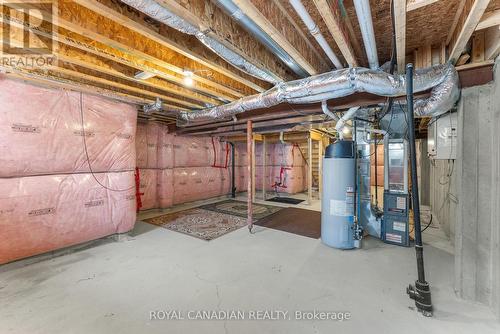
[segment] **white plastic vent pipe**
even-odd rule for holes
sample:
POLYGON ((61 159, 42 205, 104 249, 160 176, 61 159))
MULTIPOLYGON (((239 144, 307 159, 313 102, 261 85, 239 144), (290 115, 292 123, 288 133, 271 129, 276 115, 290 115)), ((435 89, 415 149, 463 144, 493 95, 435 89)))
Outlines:
POLYGON ((343 68, 342 64, 321 33, 318 27, 303 5, 301 0, 289 0, 289 2, 302 20, 308 29, 311 35, 313 36, 337 69, 343 68))
POLYGON ((377 69, 379 66, 377 51, 377 49, 374 32, 371 12, 369 0, 353 0, 362 36, 370 68, 373 69, 377 69))

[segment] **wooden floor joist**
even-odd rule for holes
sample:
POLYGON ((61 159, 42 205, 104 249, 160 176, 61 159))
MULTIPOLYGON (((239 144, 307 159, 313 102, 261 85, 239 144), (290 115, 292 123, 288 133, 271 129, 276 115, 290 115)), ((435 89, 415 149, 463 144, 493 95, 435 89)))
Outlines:
MULTIPOLYGON (((87 12, 93 13, 85 8, 78 9, 75 4, 64 2, 59 3, 59 15, 57 21, 57 26, 75 34, 82 36, 94 42, 100 43, 101 46, 108 49, 110 53, 117 53, 135 60, 138 64, 146 61, 156 67, 155 74, 160 72, 164 78, 178 85, 190 90, 196 90, 206 94, 223 98, 230 101, 244 95, 230 88, 195 74, 191 77, 197 82, 196 87, 186 87, 184 83, 183 69, 172 65, 166 61, 150 55, 157 48, 145 50, 141 42, 141 46, 133 47, 123 43, 129 42, 131 37, 127 33, 125 38, 121 35, 122 42, 107 36, 113 36, 118 30, 122 35, 126 29, 118 25, 111 30, 111 20, 101 17, 96 25, 91 21, 83 18, 93 17, 95 21, 95 15, 91 15, 87 12)), ((42 9, 38 10, 46 17, 50 17, 50 15, 42 9)))
POLYGON ((311 60, 307 59, 302 53, 297 50, 296 46, 292 45, 288 39, 284 36, 282 32, 275 27, 253 4, 250 0, 233 0, 234 4, 239 7, 240 10, 251 19, 279 45, 308 73, 311 75, 317 74, 318 70, 316 68, 317 64, 311 64, 311 60))
POLYGON ((405 58, 406 54, 406 15, 407 7, 406 0, 393 0, 394 16, 395 31, 396 47, 397 61, 398 67, 397 69, 399 74, 405 73, 406 62, 405 58))
MULTIPOLYGON (((96 66, 102 68, 104 63, 95 57, 98 56, 113 62, 123 65, 142 71, 156 71, 156 68, 151 67, 135 59, 126 57, 122 57, 117 53, 94 44, 90 45, 91 41, 86 42, 81 39, 74 38, 54 33, 48 33, 38 29, 32 31, 41 36, 49 37, 56 41, 60 44, 58 54, 64 54, 67 49, 66 45, 84 52, 77 55, 89 63, 89 66, 96 66), (95 58, 90 58, 87 53, 90 53, 95 58), (97 61, 101 64, 96 64, 97 61)), ((219 101, 201 94, 194 93, 182 88, 178 87, 163 80, 155 78, 139 81, 148 85, 152 85, 161 90, 196 101, 199 101, 213 105, 221 104, 219 101)), ((23 27, 20 23, 10 20, 11 27, 19 28, 23 27)), ((166 79, 161 72, 155 72, 158 77, 166 79)), ((0 21, 5 22, 4 18, 0 16, 0 21)), ((132 73, 129 78, 132 79, 134 78, 132 73)))
POLYGON ((120 24, 164 46, 208 68, 218 72, 251 88, 259 92, 265 90, 262 86, 248 79, 237 73, 237 70, 232 71, 214 62, 207 59, 186 47, 179 44, 142 23, 138 22, 127 16, 117 11, 117 5, 110 1, 108 5, 106 5, 96 0, 73 0, 78 4, 87 8, 99 14, 103 15, 120 24))
POLYGON ((460 14, 455 30, 452 34, 450 40, 450 51, 449 59, 454 63, 456 62, 464 50, 466 45, 485 11, 489 3, 489 0, 470 0, 465 2, 465 6, 460 14))
MULTIPOLYGON (((151 101, 153 101, 157 97, 161 98, 163 101, 167 101, 168 97, 145 90, 134 87, 98 77, 86 74, 81 71, 77 71, 68 69, 60 66, 49 66, 48 69, 54 72, 60 73, 70 77, 81 79, 98 84, 101 84, 121 89, 121 90, 128 91, 152 98, 151 101)), ((174 108, 178 110, 189 110, 179 106, 167 105, 165 102, 164 105, 165 109, 174 108)))
POLYGON ((342 54, 346 60, 350 67, 355 67, 358 65, 346 28, 344 28, 340 14, 340 9, 337 3, 326 0, 314 0, 315 5, 322 17, 330 33, 333 37, 342 54))

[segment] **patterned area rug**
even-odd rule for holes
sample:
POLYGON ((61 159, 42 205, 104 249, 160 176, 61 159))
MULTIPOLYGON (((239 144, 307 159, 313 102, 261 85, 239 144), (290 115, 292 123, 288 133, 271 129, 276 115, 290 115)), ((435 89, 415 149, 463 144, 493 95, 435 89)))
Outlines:
POLYGON ((207 210, 200 208, 195 208, 189 210, 168 214, 144 220, 147 223, 152 224, 174 231, 179 232, 208 241, 216 238, 240 228, 247 225, 246 219, 238 216, 207 210))
MULTIPOLYGON (((245 202, 233 200, 226 200, 219 202, 201 206, 199 207, 203 209, 221 213, 228 214, 240 217, 247 218, 247 203, 245 202)), ((253 206, 253 215, 254 221, 257 221, 268 216, 277 212, 283 209, 282 207, 278 207, 269 205, 258 204, 254 203, 253 206)))

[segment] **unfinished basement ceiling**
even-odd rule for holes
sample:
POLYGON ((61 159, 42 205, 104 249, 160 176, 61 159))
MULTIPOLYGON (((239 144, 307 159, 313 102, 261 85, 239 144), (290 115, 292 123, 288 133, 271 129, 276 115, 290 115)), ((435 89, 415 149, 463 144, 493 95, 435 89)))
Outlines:
MULTIPOLYGON (((32 30, 42 41, 52 39, 58 42, 57 63, 50 67, 36 70, 2 66, 12 75, 40 83, 50 79, 53 85, 110 96, 140 105, 152 103, 159 97, 163 103, 163 111, 147 115, 140 113, 139 117, 174 122, 177 112, 201 109, 231 102, 270 89, 273 85, 239 69, 191 35, 183 33, 156 20, 124 3, 132 1, 104 0, 75 0, 71 1, 59 1, 58 11, 57 32, 50 34, 51 23, 46 22, 37 30, 32 30)), ((484 15, 498 14, 500 0, 482 1, 448 0, 409 0, 406 9, 405 49, 407 62, 422 58, 421 68, 445 61, 434 62, 434 51, 443 53, 442 45, 447 45, 449 56, 456 38, 470 14, 472 3, 488 3, 484 15), (429 62, 431 50, 433 59, 429 62)), ((249 32, 236 20, 221 9, 220 1, 192 0, 155 0, 159 4, 187 22, 192 23, 247 62, 285 81, 299 79, 298 75, 274 53, 265 47, 254 34, 249 32)), ((231 0, 234 4, 292 58, 310 76, 334 70, 334 66, 288 0, 231 0)), ((313 0, 301 2, 329 46, 344 66, 368 66, 365 47, 353 1, 313 0)), ((378 56, 380 66, 391 59, 391 0, 371 0, 370 4, 378 56)), ((3 21, 10 19, 11 34, 19 41, 23 33, 20 24, 13 19, 21 14, 10 11, 10 17, 3 16, 3 21)), ((281 106, 286 110, 294 111, 290 106, 281 106)), ((469 50, 469 45, 460 52, 469 50)))

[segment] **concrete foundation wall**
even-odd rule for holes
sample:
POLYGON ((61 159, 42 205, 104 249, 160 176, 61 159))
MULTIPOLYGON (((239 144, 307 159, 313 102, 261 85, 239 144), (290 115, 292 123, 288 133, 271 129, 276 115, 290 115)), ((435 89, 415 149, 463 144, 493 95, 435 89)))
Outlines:
POLYGON ((458 199, 456 187, 457 171, 456 160, 426 160, 429 161, 429 200, 433 216, 433 220, 438 222, 441 228, 453 243, 455 236, 456 215, 458 204, 458 199))
MULTIPOLYGON (((463 89, 459 108, 458 127, 459 135, 457 157, 455 165, 457 202, 456 211, 456 226, 454 223, 455 219, 449 219, 450 233, 454 230, 455 242, 455 286, 458 294, 463 298, 480 302, 490 306, 499 318, 500 316, 500 205, 500 92, 499 86, 500 77, 499 62, 497 58, 495 69, 495 82, 487 85, 463 89)), ((434 202, 439 203, 446 195, 446 188, 440 189, 440 185, 436 183, 436 178, 448 169, 447 162, 442 160, 433 167, 434 202)))

